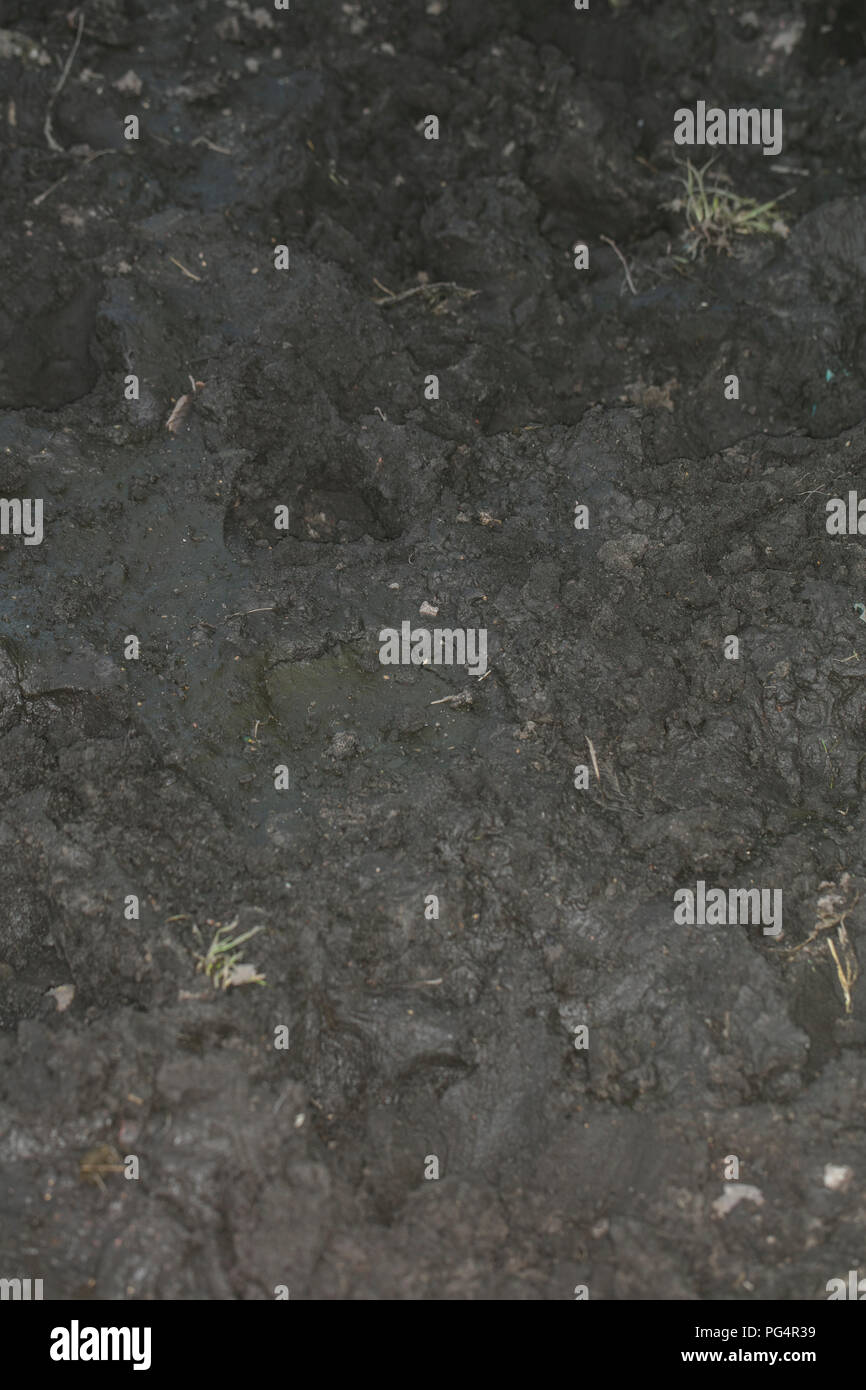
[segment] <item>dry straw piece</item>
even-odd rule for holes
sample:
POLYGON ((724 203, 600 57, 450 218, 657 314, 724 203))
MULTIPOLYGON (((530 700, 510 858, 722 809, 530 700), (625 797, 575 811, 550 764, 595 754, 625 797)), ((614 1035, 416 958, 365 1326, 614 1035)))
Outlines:
POLYGON ((820 938, 825 941, 834 962, 845 1005, 845 1012, 850 1015, 853 1011, 853 988, 859 976, 859 965, 855 951, 844 922, 859 901, 860 895, 855 892, 851 875, 846 872, 841 877, 838 885, 830 881, 823 881, 819 886, 819 890, 824 890, 816 906, 816 922, 812 932, 805 940, 784 953, 790 958, 820 938), (835 933, 835 936, 824 936, 823 933, 835 933))

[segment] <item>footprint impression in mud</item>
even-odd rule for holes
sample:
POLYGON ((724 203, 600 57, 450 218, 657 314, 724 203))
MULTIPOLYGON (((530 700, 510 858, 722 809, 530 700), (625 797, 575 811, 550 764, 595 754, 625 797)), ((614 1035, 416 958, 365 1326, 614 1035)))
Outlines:
POLYGON ((375 516, 363 499, 356 492, 315 490, 303 497, 300 514, 300 533, 302 538, 325 543, 341 543, 357 541, 367 534, 375 539, 381 538, 381 528, 375 516))
POLYGON ((284 459, 258 454, 243 470, 224 515, 224 537, 228 547, 246 553, 256 553, 262 544, 263 533, 279 542, 290 536, 294 541, 341 545, 368 539, 381 542, 401 534, 402 523, 396 506, 367 480, 363 458, 328 467, 318 464, 308 467, 306 476, 298 477, 284 459), (283 516, 275 523, 278 511, 283 516))

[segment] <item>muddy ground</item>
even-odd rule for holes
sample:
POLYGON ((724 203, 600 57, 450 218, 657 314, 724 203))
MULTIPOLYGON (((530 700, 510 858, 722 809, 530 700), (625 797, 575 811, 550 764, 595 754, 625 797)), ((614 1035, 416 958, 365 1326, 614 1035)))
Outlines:
POLYGON ((865 486, 866 28, 859 3, 603 2, 580 14, 563 0, 381 0, 357 3, 93 0, 83 6, 6 0, 0 69, 4 230, 0 252, 0 493, 44 500, 44 541, 0 536, 0 1276, 43 1278, 46 1298, 136 1300, 349 1299, 571 1299, 581 1283, 593 1299, 826 1299, 826 1281, 864 1265, 866 986, 852 979, 866 933, 866 903, 809 943, 824 882, 866 884, 866 631, 852 605, 866 600, 864 539, 826 533, 826 500, 865 486), (781 199, 774 232, 690 258, 672 112, 699 101, 784 109, 784 152, 723 148, 717 169, 744 198, 781 199), (402 624, 488 629, 490 672, 380 665, 378 632, 402 624), (675 924, 673 892, 697 883, 784 891, 784 932, 675 924), (219 989, 196 965, 219 927, 235 922, 260 982, 219 989), (751 1190, 730 1210, 721 1201, 728 1155, 751 1190), (191 377, 201 384, 177 435, 164 424, 191 377), (66 81, 52 100, 84 10, 84 30, 66 81), (590 269, 574 270, 572 246, 590 245, 590 269))

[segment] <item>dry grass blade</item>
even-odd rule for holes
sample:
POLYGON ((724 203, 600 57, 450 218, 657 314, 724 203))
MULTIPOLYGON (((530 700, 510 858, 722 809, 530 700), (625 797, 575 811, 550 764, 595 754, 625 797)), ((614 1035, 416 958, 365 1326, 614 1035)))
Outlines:
POLYGON ((475 297, 480 291, 463 287, 454 282, 435 282, 422 284, 396 294, 390 291, 385 296, 374 299, 373 303, 380 306, 388 306, 399 303, 418 294, 423 294, 432 303, 452 295, 464 299, 475 297))
POLYGON ((845 1003, 845 1013, 850 1015, 853 1011, 852 991, 859 974, 859 965, 846 931, 840 922, 838 930, 839 950, 831 937, 828 941, 828 946, 835 964, 845 1003))
POLYGON ((819 887, 824 891, 818 901, 816 909, 817 920, 811 934, 802 942, 782 953, 790 959, 817 941, 825 942, 833 960, 843 996, 846 1015, 853 1012, 853 988, 859 976, 859 965, 853 944, 848 935, 845 922, 860 900, 860 895, 854 891, 851 875, 845 872, 837 884, 825 880, 819 887))
POLYGON ((184 275, 196 282, 201 283, 203 278, 191 271, 173 256, 169 256, 168 258, 177 268, 181 270, 184 275))
POLYGON ((623 266, 627 282, 632 294, 636 295, 637 291, 633 282, 628 265, 622 253, 614 241, 607 236, 601 235, 599 239, 609 245, 614 251, 623 266))
POLYGON ((593 742, 588 736, 585 736, 589 749, 593 767, 599 785, 601 780, 597 759, 593 742))
POLYGON ((80 9, 78 17, 78 26, 76 36, 71 50, 59 79, 50 97, 44 120, 43 131, 49 146, 54 152, 65 153, 64 149, 54 137, 52 125, 52 112, 57 99, 67 79, 79 47, 83 33, 85 19, 84 10, 80 9))

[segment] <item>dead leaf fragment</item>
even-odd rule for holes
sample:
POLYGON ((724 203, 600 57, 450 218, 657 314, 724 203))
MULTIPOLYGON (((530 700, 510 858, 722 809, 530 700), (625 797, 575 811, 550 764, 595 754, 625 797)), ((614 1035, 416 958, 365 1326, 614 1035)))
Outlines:
POLYGON ((120 1155, 112 1145, 103 1144, 91 1148, 81 1159, 79 1165, 79 1176, 81 1181, 97 1185, 105 1192, 105 1186, 102 1175, 123 1172, 124 1166, 120 1155))
POLYGON ((625 385, 626 397, 631 403, 641 405, 648 409, 665 409, 673 413, 675 404, 672 398, 672 392, 680 387, 677 378, 670 378, 662 385, 646 384, 642 381, 625 385))
POLYGON ((189 412, 193 399, 191 394, 184 394, 177 401, 166 422, 166 427, 172 435, 177 435, 189 412))

